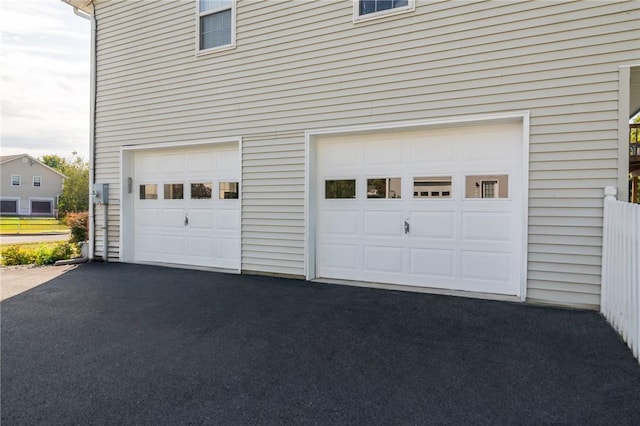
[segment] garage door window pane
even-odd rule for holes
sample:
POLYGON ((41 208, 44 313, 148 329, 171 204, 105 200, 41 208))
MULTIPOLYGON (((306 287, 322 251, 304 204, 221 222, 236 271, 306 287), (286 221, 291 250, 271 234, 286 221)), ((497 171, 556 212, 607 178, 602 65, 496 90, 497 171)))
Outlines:
POLYGON ((191 199, 212 199, 212 185, 211 181, 206 183, 191 183, 191 199))
POLYGON ((378 198, 379 199, 401 199, 401 178, 375 178, 367 180, 367 198, 372 199, 378 198))
POLYGON ((140 185, 140 198, 141 200, 148 199, 152 199, 154 200, 158 198, 157 188, 157 184, 144 184, 140 185))
POLYGON ((451 198, 452 194, 452 178, 449 176, 445 177, 415 177, 413 181, 413 198, 416 199, 451 198))
POLYGON ((0 203, 1 205, 0 209, 1 213, 17 213, 17 201, 15 200, 3 200, 0 203))
POLYGON ((491 199, 508 198, 508 175, 496 175, 471 175, 465 177, 465 197, 468 198, 491 199))
POLYGON ((355 179, 345 179, 341 180, 325 180, 325 199, 356 199, 356 183, 355 179))
POLYGON ((183 184, 179 183, 174 184, 164 184, 164 200, 175 199, 183 199, 183 184))
POLYGON ((239 199, 239 182, 220 182, 219 187, 219 199, 239 199))
POLYGON ((31 206, 31 213, 34 214, 52 214, 52 202, 48 201, 32 201, 31 206))

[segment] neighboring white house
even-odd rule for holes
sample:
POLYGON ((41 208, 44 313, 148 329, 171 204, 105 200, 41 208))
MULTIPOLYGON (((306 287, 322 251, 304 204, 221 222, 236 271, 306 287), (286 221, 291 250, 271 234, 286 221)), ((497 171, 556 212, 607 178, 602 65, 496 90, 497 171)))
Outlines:
POLYGON ((92 18, 95 60, 91 157, 93 182, 110 184, 108 208, 95 208, 91 255, 117 261, 214 268, 238 272, 271 274, 365 285, 594 308, 600 305, 603 187, 615 185, 623 198, 628 190, 628 118, 640 110, 640 3, 632 1, 580 2, 513 1, 505 2, 379 1, 119 0, 65 0, 92 18))
POLYGON ((38 216, 55 216, 57 212, 57 202, 63 186, 64 175, 27 154, 0 156, 0 172, 1 176, 0 201, 1 206, 0 211, 1 215, 38 216))

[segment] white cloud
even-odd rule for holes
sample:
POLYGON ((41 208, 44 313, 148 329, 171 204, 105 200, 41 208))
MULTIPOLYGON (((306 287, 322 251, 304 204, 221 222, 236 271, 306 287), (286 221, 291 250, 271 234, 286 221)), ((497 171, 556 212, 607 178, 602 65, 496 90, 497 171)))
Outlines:
POLYGON ((87 159, 89 146, 89 118, 90 22, 73 14, 73 8, 58 0, 1 0, 0 7, 1 51, 1 115, 2 155, 27 152, 35 156, 53 153, 68 157, 73 150, 87 159))

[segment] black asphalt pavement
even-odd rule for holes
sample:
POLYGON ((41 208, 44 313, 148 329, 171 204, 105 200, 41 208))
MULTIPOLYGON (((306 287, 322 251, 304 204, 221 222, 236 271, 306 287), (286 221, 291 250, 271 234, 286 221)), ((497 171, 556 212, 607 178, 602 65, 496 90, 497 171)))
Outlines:
POLYGON ((358 424, 418 425, 440 423, 540 424, 545 423, 640 425, 640 364, 599 313, 528 306, 519 304, 352 287, 246 275, 234 275, 136 265, 95 263, 83 265, 31 290, 1 302, 1 419, 3 425, 70 424, 315 424, 319 425, 358 424))

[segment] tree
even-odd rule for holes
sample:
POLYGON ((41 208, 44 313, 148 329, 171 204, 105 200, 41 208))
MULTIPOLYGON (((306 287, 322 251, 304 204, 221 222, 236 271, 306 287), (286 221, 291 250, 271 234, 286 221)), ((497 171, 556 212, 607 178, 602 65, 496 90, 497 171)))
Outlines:
POLYGON ((61 215, 65 215, 71 212, 78 212, 87 211, 89 206, 89 167, 87 162, 77 155, 77 152, 74 151, 71 158, 66 159, 55 154, 45 155, 41 158, 42 162, 58 171, 66 176, 58 203, 58 209, 61 215))

